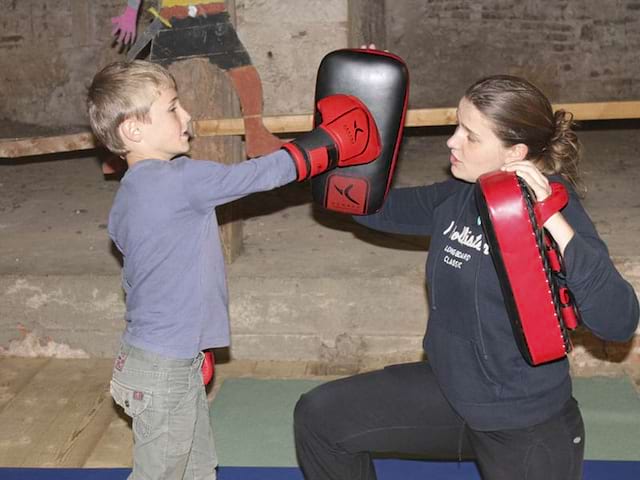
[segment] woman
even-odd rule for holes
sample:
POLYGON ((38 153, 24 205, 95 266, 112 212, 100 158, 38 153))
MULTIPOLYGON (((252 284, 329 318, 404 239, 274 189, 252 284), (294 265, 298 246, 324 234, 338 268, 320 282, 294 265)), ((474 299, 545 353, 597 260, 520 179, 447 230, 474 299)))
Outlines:
POLYGON ((428 361, 394 366, 325 384, 302 396, 295 409, 295 435, 299 461, 307 479, 375 479, 371 452, 415 454, 436 459, 475 458, 484 479, 581 480, 585 430, 577 403, 572 397, 568 359, 531 367, 523 358, 514 339, 497 276, 483 232, 474 197, 474 182, 484 173, 500 169, 515 172, 530 186, 539 202, 551 194, 549 179, 564 182, 570 192, 569 204, 543 224, 563 253, 567 282, 581 312, 583 324, 603 340, 626 341, 637 327, 639 313, 636 293, 614 268, 606 248, 580 203, 574 188, 578 183, 579 142, 571 127, 572 114, 553 110, 547 98, 533 85, 518 77, 496 76, 480 80, 468 89, 457 107, 458 126, 449 141, 452 180, 425 186, 392 190, 382 210, 371 216, 355 218, 365 226, 386 232, 432 236, 426 268, 430 311, 424 345, 428 361))

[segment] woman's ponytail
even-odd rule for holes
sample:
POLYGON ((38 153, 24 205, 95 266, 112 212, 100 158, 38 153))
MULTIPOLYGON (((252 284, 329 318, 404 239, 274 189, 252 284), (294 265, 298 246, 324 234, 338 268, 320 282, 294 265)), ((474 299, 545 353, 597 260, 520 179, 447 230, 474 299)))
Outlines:
POLYGON ((560 174, 574 186, 578 190, 583 190, 578 167, 581 154, 581 144, 573 128, 574 124, 573 118, 573 114, 561 109, 554 112, 554 131, 546 147, 543 155, 541 167, 549 173, 560 174))

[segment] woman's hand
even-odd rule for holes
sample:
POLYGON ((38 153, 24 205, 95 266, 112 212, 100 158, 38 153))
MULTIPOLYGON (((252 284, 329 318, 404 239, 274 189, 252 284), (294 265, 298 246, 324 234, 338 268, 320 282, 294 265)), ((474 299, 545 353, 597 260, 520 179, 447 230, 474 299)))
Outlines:
MULTIPOLYGON (((533 192, 538 202, 544 201, 553 192, 546 176, 530 161, 523 160, 507 163, 500 170, 514 172, 527 183, 533 192)), ((544 227, 554 239, 560 251, 561 255, 564 255, 565 248, 574 235, 576 233, 560 211, 553 215, 544 223, 544 227)))
POLYGON ((506 163, 500 170, 514 172, 528 184, 535 196, 537 201, 544 201, 552 192, 551 187, 547 178, 531 161, 523 160, 506 163))

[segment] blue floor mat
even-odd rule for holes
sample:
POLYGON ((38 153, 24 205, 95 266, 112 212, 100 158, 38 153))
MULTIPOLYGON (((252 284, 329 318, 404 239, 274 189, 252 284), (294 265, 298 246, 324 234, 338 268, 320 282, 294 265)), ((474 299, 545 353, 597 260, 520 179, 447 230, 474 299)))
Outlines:
MULTIPOLYGON (((474 463, 470 462, 434 462, 386 459, 375 461, 378 480, 482 480, 474 463)), ((640 480, 640 462, 628 461, 585 461, 583 480, 640 480)), ((304 480, 300 470, 294 467, 262 467, 258 468, 242 467, 228 467, 220 469, 218 480, 304 480)))
MULTIPOLYGON (((431 480, 481 480, 474 463, 468 462, 435 462, 385 459, 375 461, 379 480, 423 480, 427 477, 431 480)), ((0 479, 5 480, 126 480, 130 470, 125 468, 74 469, 56 468, 0 468, 0 479)), ((304 480, 300 470, 294 467, 220 467, 218 476, 219 480, 304 480)), ((583 480, 638 480, 640 476, 640 462, 626 461, 585 461, 583 480)))

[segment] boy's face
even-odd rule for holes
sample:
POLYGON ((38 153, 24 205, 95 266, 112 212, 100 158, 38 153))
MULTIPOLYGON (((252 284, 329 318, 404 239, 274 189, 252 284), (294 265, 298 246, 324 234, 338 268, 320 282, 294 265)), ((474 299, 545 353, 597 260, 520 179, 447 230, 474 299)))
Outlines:
POLYGON ((191 118, 189 114, 180 104, 176 91, 171 88, 160 89, 160 96, 152 103, 149 113, 149 122, 140 122, 140 142, 133 148, 135 155, 147 159, 169 160, 178 155, 188 152, 190 136, 188 130, 191 118))

